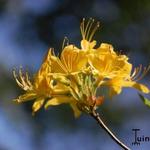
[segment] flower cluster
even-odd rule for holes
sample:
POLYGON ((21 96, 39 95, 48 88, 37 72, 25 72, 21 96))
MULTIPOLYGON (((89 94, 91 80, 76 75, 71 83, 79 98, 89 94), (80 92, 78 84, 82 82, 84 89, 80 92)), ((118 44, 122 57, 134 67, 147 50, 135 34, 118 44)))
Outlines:
POLYGON ((53 49, 49 49, 38 72, 34 76, 32 81, 30 80, 27 72, 23 72, 20 68, 18 75, 14 69, 13 73, 17 83, 26 93, 14 100, 20 103, 30 100, 34 100, 33 107, 33 113, 37 111, 44 105, 45 109, 51 106, 58 105, 64 103, 68 103, 72 108, 76 117, 80 116, 81 112, 85 112, 90 113, 94 110, 101 105, 104 99, 103 95, 97 96, 96 97, 97 89, 104 86, 108 87, 109 93, 111 97, 115 95, 120 94, 123 87, 129 87, 134 88, 144 93, 150 93, 149 89, 145 85, 137 83, 138 79, 139 80, 146 74, 150 67, 142 69, 142 66, 133 69, 132 64, 128 62, 128 58, 126 55, 118 54, 114 49, 112 45, 105 43, 100 44, 96 49, 96 42, 93 38, 93 36, 99 27, 99 22, 95 23, 94 19, 89 19, 87 22, 84 18, 80 27, 82 36, 81 49, 72 44, 68 44, 64 45, 61 53, 60 57, 56 56, 53 49))

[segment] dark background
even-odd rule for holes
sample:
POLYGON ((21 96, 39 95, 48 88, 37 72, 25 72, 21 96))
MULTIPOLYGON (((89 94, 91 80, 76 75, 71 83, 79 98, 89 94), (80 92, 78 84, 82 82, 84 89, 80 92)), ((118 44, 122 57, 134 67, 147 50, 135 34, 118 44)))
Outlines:
MULTIPOLYGON (((120 147, 101 129, 98 126, 94 120, 88 116, 83 114, 78 120, 74 118, 72 111, 68 105, 63 105, 51 108, 47 111, 42 109, 33 117, 31 114, 32 101, 19 105, 13 104, 12 99, 16 98, 19 94, 23 93, 16 84, 12 74, 12 68, 22 66, 32 74, 37 71, 48 48, 54 47, 57 52, 61 49, 64 36, 68 37, 70 42, 80 46, 81 36, 79 28, 80 23, 83 17, 87 19, 91 17, 100 22, 100 30, 96 33, 95 38, 98 42, 98 45, 103 42, 111 43, 117 51, 128 55, 133 66, 138 66, 139 64, 148 65, 150 61, 150 0, 95 0, 78 0, 74 1, 64 0, 0 0, 0 150, 77 150, 120 150, 120 147)), ((111 100, 106 99, 104 104, 99 110, 106 123, 121 140, 133 149, 138 150, 138 149, 149 150, 150 142, 142 143, 141 146, 132 146, 131 144, 134 139, 132 128, 141 128, 141 135, 150 136, 150 109, 144 106, 137 95, 137 91, 133 89, 125 89, 121 95, 115 97, 111 100)), ((150 86, 150 76, 148 75, 143 82, 150 86)))

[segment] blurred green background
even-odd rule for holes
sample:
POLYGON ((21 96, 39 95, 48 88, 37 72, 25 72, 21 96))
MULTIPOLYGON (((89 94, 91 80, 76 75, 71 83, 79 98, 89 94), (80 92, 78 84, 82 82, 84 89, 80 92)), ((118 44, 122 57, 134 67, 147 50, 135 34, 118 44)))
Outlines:
MULTIPOLYGON (((32 101, 18 106, 11 101, 23 92, 16 84, 13 78, 12 71, 13 68, 22 66, 29 70, 30 74, 35 73, 39 67, 45 54, 50 47, 54 47, 58 53, 61 48, 64 36, 69 38, 70 43, 74 43, 79 46, 81 40, 81 36, 79 28, 80 23, 83 17, 88 18, 92 17, 101 23, 101 26, 95 37, 99 44, 103 42, 111 43, 119 52, 126 54, 130 57, 130 61, 134 66, 138 66, 139 64, 148 65, 150 61, 150 0, 126 0, 122 1, 116 0, 78 0, 74 1, 64 0, 0 0, 0 150, 77 150, 120 150, 120 147, 101 129, 98 126, 94 120, 88 116, 83 114, 79 119, 75 119, 72 111, 68 105, 63 105, 51 108, 47 111, 42 109, 33 117, 31 114, 32 101)), ((141 128, 141 135, 150 136, 150 109, 144 106, 137 95, 137 91, 133 89, 125 89, 120 95, 115 97, 111 100, 106 99, 104 104, 99 110, 105 122, 121 140, 134 150, 149 150, 150 142, 143 143, 139 146, 132 146, 132 142, 134 138, 132 131, 133 128, 141 128)), ((148 74, 142 82, 150 85, 150 78, 148 74)))

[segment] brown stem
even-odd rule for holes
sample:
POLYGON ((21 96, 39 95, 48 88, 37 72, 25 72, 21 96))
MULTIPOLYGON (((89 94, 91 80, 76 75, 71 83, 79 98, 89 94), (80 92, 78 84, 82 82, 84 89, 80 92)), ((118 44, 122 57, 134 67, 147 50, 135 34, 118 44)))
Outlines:
POLYGON ((95 110, 91 113, 90 114, 98 123, 110 136, 115 142, 125 150, 131 150, 131 149, 121 142, 112 132, 105 124, 102 120, 99 114, 99 112, 98 114, 95 110))

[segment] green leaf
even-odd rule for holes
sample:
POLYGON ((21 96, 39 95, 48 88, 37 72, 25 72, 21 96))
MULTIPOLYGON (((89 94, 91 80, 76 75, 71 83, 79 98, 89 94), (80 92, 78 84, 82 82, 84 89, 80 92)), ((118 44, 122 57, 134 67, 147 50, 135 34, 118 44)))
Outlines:
POLYGON ((144 95, 139 94, 139 96, 146 106, 150 107, 150 100, 143 96, 144 95))

